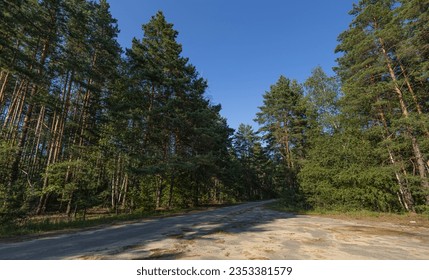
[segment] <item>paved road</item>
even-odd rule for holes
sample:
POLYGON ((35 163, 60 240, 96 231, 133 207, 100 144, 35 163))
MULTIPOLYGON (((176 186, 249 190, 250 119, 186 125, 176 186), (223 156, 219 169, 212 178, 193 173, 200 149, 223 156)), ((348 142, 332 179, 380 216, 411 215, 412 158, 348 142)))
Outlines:
POLYGON ((111 254, 144 242, 150 242, 179 232, 184 228, 188 228, 202 223, 211 222, 214 224, 221 222, 222 218, 268 203, 269 201, 255 202, 210 210, 193 214, 164 218, 145 220, 141 222, 116 226, 112 226, 106 228, 56 236, 15 243, 0 243, 0 259, 60 259, 71 258, 84 255, 89 253, 93 254, 100 252, 111 254))
POLYGON ((301 216, 269 210, 262 206, 270 201, 245 203, 244 204, 173 217, 143 220, 137 223, 106 227, 106 228, 48 237, 18 243, 0 243, 0 259, 429 259, 429 233, 427 228, 399 226, 387 223, 368 223, 309 216, 301 216))

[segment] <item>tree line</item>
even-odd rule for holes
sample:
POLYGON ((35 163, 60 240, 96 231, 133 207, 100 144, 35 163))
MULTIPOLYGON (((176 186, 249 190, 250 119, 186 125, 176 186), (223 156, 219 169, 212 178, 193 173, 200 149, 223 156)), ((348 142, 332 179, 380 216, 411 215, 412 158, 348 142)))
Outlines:
POLYGON ((392 0, 360 0, 349 13, 354 17, 348 29, 339 35, 336 51, 339 55, 334 77, 327 76, 321 68, 317 67, 309 78, 302 84, 282 76, 264 96, 264 102, 256 119, 261 126, 259 131, 267 145, 267 151, 278 163, 283 173, 286 203, 305 208, 314 208, 344 210, 357 210, 429 212, 429 121, 428 117, 429 93, 429 1, 415 0, 398 1, 392 0))
POLYGON ((103 207, 115 212, 193 206, 205 203, 230 202, 274 196, 276 191, 270 186, 264 186, 241 175, 244 167, 234 148, 233 131, 220 114, 221 106, 211 102, 205 95, 207 84, 187 58, 182 56, 182 47, 177 41, 178 33, 160 11, 142 26, 143 37, 133 39, 131 48, 123 51, 116 40, 119 32, 116 20, 110 14, 108 1, 68 0, 1 0, 0 5, 0 67, 0 210, 2 221, 12 220, 21 216, 58 212, 68 215, 94 207, 103 207), (245 181, 252 185, 248 190, 245 181))
POLYGON ((283 76, 267 91, 255 119, 260 127, 256 131, 249 125, 241 124, 235 132, 220 113, 221 107, 205 97, 207 82, 182 53, 182 47, 177 41, 178 33, 160 11, 142 26, 143 37, 133 39, 131 47, 123 51, 116 40, 119 32, 116 20, 111 15, 107 1, 69 0, 1 0, 0 5, 0 204, 1 221, 5 221, 28 215, 58 212, 69 215, 95 207, 107 208, 116 213, 127 211, 194 206, 201 204, 239 201, 283 196, 285 203, 303 208, 426 212, 429 204, 428 130, 428 22, 429 1, 424 0, 392 1, 361 0, 350 12, 353 17, 349 29, 339 35, 337 76, 330 77, 318 66, 311 75, 303 84, 283 76))

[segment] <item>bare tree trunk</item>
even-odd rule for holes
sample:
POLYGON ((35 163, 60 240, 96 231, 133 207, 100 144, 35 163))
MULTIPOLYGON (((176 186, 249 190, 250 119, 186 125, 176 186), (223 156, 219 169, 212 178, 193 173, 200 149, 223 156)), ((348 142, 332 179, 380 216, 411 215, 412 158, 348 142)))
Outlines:
POLYGON ((27 88, 28 82, 23 80, 20 84, 17 80, 12 96, 12 99, 8 109, 3 125, 3 129, 5 138, 13 144, 15 144, 16 138, 17 136, 20 119, 23 114, 24 105, 27 93, 27 88))
MULTIPOLYGON (((19 167, 23 153, 23 149, 27 139, 27 136, 33 111, 33 106, 31 103, 28 107, 24 122, 20 139, 18 145, 17 151, 15 155, 11 170, 10 184, 12 185, 18 179, 19 173, 19 167)), ((31 95, 33 95, 37 90, 37 86, 34 86, 31 95)))
POLYGON ((122 209, 125 209, 126 203, 127 194, 128 190, 128 174, 125 174, 124 179, 123 185, 124 185, 123 191, 122 202, 122 209))
POLYGON ((402 74, 404 77, 408 90, 410 93, 415 104, 418 114, 421 115, 423 114, 421 106, 416 95, 410 82, 407 74, 402 64, 400 62, 399 64, 402 74))
MULTIPOLYGON (((398 171, 394 171, 399 187, 399 191, 398 195, 400 204, 409 212, 415 212, 414 205, 414 201, 410 190, 409 189, 408 184, 405 178, 407 177, 407 173, 404 167, 401 162, 400 169, 404 176, 404 178, 398 171)), ((379 106, 378 110, 380 119, 384 128, 383 138, 386 140, 390 138, 390 133, 385 116, 383 110, 379 106)), ((395 168, 398 164, 396 160, 393 152, 391 149, 387 148, 388 153, 390 162, 395 168)))
POLYGON ((66 214, 69 218, 70 217, 72 204, 73 198, 73 190, 70 195, 69 196, 69 197, 66 210, 66 214))
POLYGON ((144 132, 143 141, 142 147, 147 147, 147 144, 149 140, 149 137, 152 132, 151 114, 153 109, 153 106, 155 98, 155 88, 152 84, 149 99, 149 105, 148 109, 146 113, 147 115, 146 122, 148 126, 145 133, 144 132))
POLYGON ((55 112, 53 116, 53 118, 50 131, 52 135, 51 136, 48 145, 47 149, 48 155, 45 168, 45 175, 43 180, 42 193, 39 199, 39 202, 36 211, 36 215, 38 215, 42 214, 43 210, 43 206, 45 199, 46 194, 44 192, 48 185, 48 180, 49 182, 48 175, 49 167, 54 157, 54 152, 56 137, 56 133, 54 133, 58 128, 59 119, 57 112, 55 112))
POLYGON ((9 75, 10 75, 8 71, 4 74, 5 71, 1 71, 1 75, 0 80, 2 83, 1 82, 0 93, 0 107, 1 107, 5 98, 5 92, 6 86, 8 82, 9 75))
POLYGON ((278 122, 277 125, 277 131, 283 131, 284 134, 282 135, 278 135, 278 141, 283 144, 284 150, 285 151, 280 150, 280 152, 286 162, 288 168, 291 169, 294 167, 293 160, 290 148, 289 141, 289 134, 287 130, 287 128, 282 128, 280 124, 278 122))
POLYGON ((172 205, 173 194, 174 188, 174 180, 175 182, 174 170, 171 172, 173 172, 170 179, 169 195, 168 204, 168 208, 171 209, 172 205))
POLYGON ((49 152, 45 171, 45 175, 42 188, 42 193, 36 212, 38 215, 44 212, 47 200, 44 198, 48 196, 44 193, 47 188, 49 183, 48 172, 51 165, 57 162, 60 156, 62 145, 62 141, 64 130, 65 122, 68 114, 70 98, 73 80, 74 72, 72 72, 69 78, 69 72, 66 76, 63 98, 63 104, 62 112, 56 113, 55 111, 51 131, 51 141, 48 147, 49 152))
POLYGON ((112 205, 111 205, 113 210, 117 213, 117 203, 118 189, 120 173, 119 169, 120 163, 120 156, 118 156, 118 158, 116 162, 115 167, 114 175, 112 179, 112 190, 111 199, 112 205))
POLYGON ((116 198, 115 200, 116 194, 116 179, 115 181, 116 176, 115 175, 112 177, 111 188, 111 209, 114 210, 116 209, 116 198))
MULTIPOLYGON (((25 117, 20 139, 19 139, 17 151, 11 168, 10 185, 13 185, 18 178, 19 172, 19 167, 21 159, 23 152, 23 148, 26 142, 29 129, 34 106, 33 103, 30 103, 27 108, 26 116, 25 117)), ((43 72, 43 67, 45 63, 48 54, 49 46, 49 42, 50 41, 46 40, 43 46, 41 54, 40 62, 40 66, 36 73, 41 76, 43 72)), ((38 90, 38 86, 35 84, 33 84, 32 89, 29 96, 30 100, 34 96, 35 96, 38 90)))
POLYGON ((156 207, 157 209, 161 207, 161 201, 163 193, 163 188, 164 188, 163 184, 163 180, 161 176, 158 175, 157 178, 156 198, 156 207))
POLYGON ((32 160, 30 170, 31 177, 33 176, 37 169, 36 167, 39 154, 40 154, 40 148, 39 148, 41 140, 41 137, 43 126, 45 115, 45 111, 46 107, 43 105, 40 109, 39 116, 37 122, 37 124, 35 130, 35 138, 33 146, 33 152, 31 153, 33 157, 32 160))
MULTIPOLYGON (((81 114, 79 122, 80 126, 80 141, 79 145, 83 147, 83 139, 85 131, 88 127, 88 118, 90 117, 89 112, 89 110, 92 92, 89 88, 93 83, 93 79, 89 77, 87 89, 84 96, 83 101, 81 114)), ((94 68, 95 64, 97 60, 97 50, 96 50, 92 58, 91 63, 91 68, 94 68)))
MULTIPOLYGON (((399 172, 395 171, 395 176, 397 180, 399 187, 399 194, 400 198, 399 202, 403 205, 406 210, 410 212, 415 212, 414 205, 414 200, 405 180, 402 178, 399 172)), ((387 149, 389 154, 389 158, 393 166, 397 165, 393 152, 389 149, 387 149)), ((401 170, 404 174, 405 177, 406 175, 406 170, 401 165, 401 170)))

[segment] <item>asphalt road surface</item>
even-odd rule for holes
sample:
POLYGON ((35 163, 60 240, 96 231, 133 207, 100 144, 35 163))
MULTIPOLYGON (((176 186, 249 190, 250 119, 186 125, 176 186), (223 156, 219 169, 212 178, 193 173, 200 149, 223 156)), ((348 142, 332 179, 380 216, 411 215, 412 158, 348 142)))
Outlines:
POLYGON ((380 223, 342 220, 313 216, 298 215, 270 210, 263 206, 270 201, 262 201, 215 209, 172 217, 143 220, 139 222, 46 237, 20 242, 0 242, 0 259, 131 259, 312 259, 388 259, 429 259, 429 232, 427 228, 416 225, 402 226, 390 223, 380 223))

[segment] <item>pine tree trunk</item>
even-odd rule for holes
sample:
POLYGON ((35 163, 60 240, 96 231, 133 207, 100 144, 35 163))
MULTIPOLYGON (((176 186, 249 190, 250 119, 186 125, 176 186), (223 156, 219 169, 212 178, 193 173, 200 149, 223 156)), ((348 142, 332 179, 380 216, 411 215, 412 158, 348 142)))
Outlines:
MULTIPOLYGON (((13 185, 18 178, 19 172, 19 167, 21 159, 23 152, 23 148, 26 142, 29 129, 34 106, 33 103, 30 103, 27 108, 26 116, 25 116, 20 139, 18 145, 16 154, 11 168, 10 185, 13 185)), ((49 42, 50 41, 46 40, 43 46, 41 54, 40 62, 40 66, 36 73, 41 76, 43 72, 43 67, 45 63, 48 53, 49 47, 49 42)), ((36 94, 38 90, 38 86, 34 83, 29 97, 30 101, 36 94)))
POLYGON ((4 137, 14 145, 17 137, 20 120, 23 114, 24 106, 28 88, 28 82, 23 80, 20 84, 17 80, 13 91, 11 103, 8 108, 8 111, 5 118, 3 123, 3 127, 4 137))
MULTIPOLYGON (((422 115, 422 109, 420 104, 415 93, 407 75, 407 74, 402 64, 400 62, 399 64, 400 68, 408 89, 411 95, 416 107, 416 109, 419 115, 422 115)), ((427 130, 426 133, 428 133, 427 130)))
POLYGON ((45 194, 45 190, 47 189, 49 183, 48 172, 51 165, 56 163, 59 159, 61 151, 62 145, 62 141, 64 130, 65 122, 67 117, 69 106, 71 92, 74 74, 73 70, 69 78, 69 73, 67 73, 64 87, 62 104, 63 104, 62 112, 57 113, 56 111, 54 114, 51 130, 52 135, 50 143, 48 147, 48 158, 46 163, 45 172, 45 176, 43 181, 42 192, 36 212, 37 215, 41 215, 46 207, 47 198, 49 194, 45 194))
POLYGON ((192 206, 198 206, 199 204, 199 192, 200 194, 199 187, 199 181, 197 180, 195 180, 195 185, 194 192, 195 190, 194 197, 194 202, 193 200, 194 205, 192 206))
MULTIPOLYGON (((423 155, 421 152, 420 146, 415 135, 414 136, 413 131, 409 126, 407 134, 411 138, 413 151, 417 163, 418 171, 420 176, 421 182, 422 187, 426 192, 429 191, 429 182, 427 176, 427 172, 423 155)), ((400 87, 390 59, 385 48, 384 42, 382 38, 378 38, 381 45, 381 49, 386 62, 387 67, 389 71, 390 76, 394 84, 394 89, 397 94, 401 109, 403 115, 405 119, 409 119, 409 113, 400 87)), ((426 197, 426 204, 429 205, 429 194, 426 197)))
MULTIPOLYGON (((400 197, 399 201, 407 211, 411 212, 415 212, 414 205, 414 200, 405 180, 403 180, 399 172, 395 170, 395 176, 397 180, 399 187, 399 194, 398 194, 400 197)), ((393 152, 389 149, 387 149, 388 151, 390 161, 393 166, 397 165, 393 152)), ((406 172, 404 168, 402 166, 401 169, 404 174, 404 176, 406 176, 406 172)))
MULTIPOLYGON (((399 195, 398 193, 400 203, 407 211, 411 212, 415 212, 414 205, 414 200, 410 191, 406 180, 407 174, 405 168, 401 165, 401 170, 404 176, 403 178, 398 171, 394 171, 399 187, 399 195)), ((383 110, 379 106, 378 111, 384 130, 383 139, 387 140, 390 136, 390 132, 387 123, 383 110)), ((398 164, 396 161, 394 153, 391 149, 387 148, 388 153, 391 164, 395 168, 398 164)))
POLYGON ((124 189, 122 199, 122 206, 121 204, 122 209, 125 209, 127 196, 128 188, 128 174, 125 174, 124 179, 124 189))
POLYGON ((115 170, 114 175, 112 181, 112 192, 111 196, 112 208, 115 212, 117 215, 118 213, 118 206, 119 200, 118 202, 119 194, 119 189, 121 173, 121 156, 119 155, 117 160, 115 164, 115 170))
POLYGON ((111 208, 114 212, 116 209, 116 202, 115 198, 116 194, 115 177, 115 176, 112 177, 111 188, 111 208))
POLYGON ((293 169, 294 166, 291 152, 289 142, 289 135, 286 127, 284 128, 283 129, 279 123, 277 123, 277 131, 282 133, 282 135, 280 135, 278 141, 283 145, 284 151, 280 150, 280 152, 286 162, 286 164, 289 169, 293 169))
POLYGON ((73 190, 70 194, 67 205, 66 212, 66 214, 69 218, 71 214, 71 210, 73 198, 73 190))
POLYGON ((161 176, 158 176, 157 178, 157 182, 156 199, 156 209, 159 209, 161 206, 161 201, 163 193, 163 181, 161 176))
POLYGON ((1 71, 1 76, 0 80, 1 84, 0 91, 0 109, 2 105, 5 98, 5 91, 7 83, 8 83, 9 74, 8 70, 7 72, 3 71, 1 71), (5 74, 3 73, 5 72, 5 74))
MULTIPOLYGON (((20 139, 18 144, 17 151, 15 155, 13 163, 12 162, 10 181, 10 185, 14 184, 18 178, 19 174, 19 167, 23 153, 23 149, 27 139, 27 136, 33 111, 33 106, 31 103, 28 107, 24 121, 24 122, 20 139)), ((31 94, 32 96, 37 89, 35 85, 31 94)))
POLYGON ((172 171, 173 173, 170 178, 169 196, 168 203, 168 208, 171 209, 172 205, 173 194, 174 188, 174 170, 172 171))
POLYGON ((40 148, 39 148, 41 140, 41 137, 43 126, 45 115, 45 111, 46 107, 43 105, 40 109, 38 120, 37 119, 37 124, 35 130, 35 138, 33 146, 32 159, 30 170, 31 178, 37 171, 37 167, 38 157, 40 153, 39 152, 40 148))

